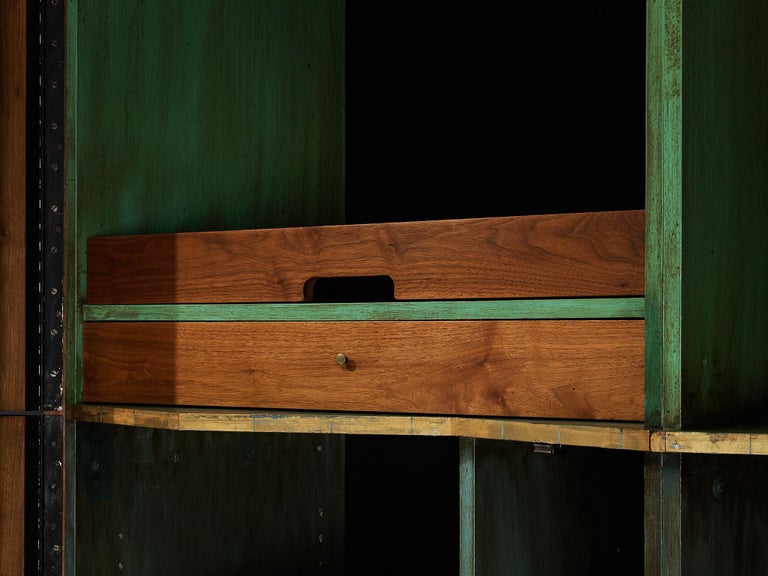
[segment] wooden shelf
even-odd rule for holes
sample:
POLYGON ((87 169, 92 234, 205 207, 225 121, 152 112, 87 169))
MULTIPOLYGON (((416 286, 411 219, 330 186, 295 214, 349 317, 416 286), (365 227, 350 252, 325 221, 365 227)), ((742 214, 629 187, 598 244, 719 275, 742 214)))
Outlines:
POLYGON ((389 435, 455 436, 552 444, 646 451, 651 448, 651 432, 638 423, 535 420, 471 417, 367 414, 361 413, 196 409, 169 407, 144 407, 80 404, 68 406, 68 417, 75 421, 178 430, 214 431, 389 435))
POLYGON ((471 437, 481 439, 504 440, 558 445, 590 447, 653 452, 758 455, 768 455, 768 429, 750 429, 670 431, 649 430, 642 423, 536 420, 470 417, 311 412, 290 411, 197 409, 170 407, 145 407, 79 404, 68 406, 68 417, 75 421, 185 431, 250 432, 435 436, 471 437))
POLYGON ((676 431, 658 431, 653 433, 651 437, 651 452, 681 453, 731 454, 738 455, 768 455, 768 430, 749 429, 737 430, 731 429, 729 430, 720 430, 700 431, 696 430, 676 431))

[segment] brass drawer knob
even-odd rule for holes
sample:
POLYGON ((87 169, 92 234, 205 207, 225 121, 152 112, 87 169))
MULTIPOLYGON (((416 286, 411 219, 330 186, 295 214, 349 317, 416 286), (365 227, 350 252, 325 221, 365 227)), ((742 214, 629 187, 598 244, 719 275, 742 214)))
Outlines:
POLYGON ((336 364, 342 366, 346 364, 348 359, 347 360, 347 356, 343 353, 338 353, 335 358, 336 364))

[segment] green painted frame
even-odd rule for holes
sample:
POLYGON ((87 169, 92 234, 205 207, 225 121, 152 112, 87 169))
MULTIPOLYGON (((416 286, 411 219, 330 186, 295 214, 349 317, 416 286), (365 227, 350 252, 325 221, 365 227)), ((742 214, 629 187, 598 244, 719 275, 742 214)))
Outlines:
POLYGON ((646 422, 650 428, 677 429, 763 424, 768 406, 768 391, 764 385, 768 358, 768 198, 768 5, 750 0, 712 0, 704 3, 682 0, 649 0, 647 55, 646 332, 646 422))

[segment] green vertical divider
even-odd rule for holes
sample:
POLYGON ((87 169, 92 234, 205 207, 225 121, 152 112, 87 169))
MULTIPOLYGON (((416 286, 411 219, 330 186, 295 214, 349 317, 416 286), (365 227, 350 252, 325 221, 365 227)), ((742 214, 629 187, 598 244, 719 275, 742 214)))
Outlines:
POLYGON ((681 166, 682 74, 681 34, 682 0, 650 0, 647 4, 647 57, 646 212, 646 375, 646 423, 653 428, 678 428, 680 424, 680 367, 681 341, 680 326, 681 220, 680 213, 682 182, 681 166))
POLYGON ((646 501, 645 500, 644 573, 648 576, 680 576, 683 562, 681 546, 681 527, 682 517, 681 454, 647 453, 645 457, 645 472, 644 477, 646 501))
POLYGON ((768 303, 764 287, 768 284, 768 161, 768 5, 750 0, 652 0, 648 2, 647 70, 647 169, 646 394, 646 421, 650 427, 671 429, 762 423, 768 402, 763 379, 768 367, 768 303))
MULTIPOLYGON (((66 131, 65 144, 66 148, 65 163, 65 220, 64 321, 64 400, 65 406, 80 401, 82 392, 82 347, 82 313, 79 276, 81 272, 78 262, 79 252, 77 237, 77 113, 72 103, 77 102, 77 0, 69 0, 66 5, 66 60, 65 113, 66 131)), ((64 530, 63 571, 67 574, 77 575, 77 556, 75 542, 77 512, 75 492, 72 488, 77 484, 76 466, 66 465, 64 469, 64 484, 69 488, 63 492, 64 530)), ((65 462, 76 462, 77 423, 65 419, 65 462)))
POLYGON ((475 499, 475 452, 476 438, 460 438, 459 446, 460 454, 459 462, 460 470, 459 482, 460 492, 460 559, 459 572, 460 576, 475 576, 475 522, 476 518, 475 499))
POLYGON ((82 255, 78 239, 77 152, 77 118, 76 107, 72 104, 77 102, 78 55, 77 46, 78 21, 76 0, 71 0, 67 3, 66 18, 66 36, 67 40, 66 53, 67 68, 66 73, 66 134, 65 217, 65 292, 64 296, 65 316, 65 369, 64 373, 65 393, 65 402, 69 404, 78 402, 81 398, 82 390, 81 382, 82 374, 82 298, 81 289, 84 285, 84 271, 79 262, 82 255))
MULTIPOLYGON (((768 405, 765 377, 768 365, 768 160, 768 4, 757 0, 647 0, 647 72, 646 315, 646 425, 654 429, 683 430, 763 425, 768 405)), ((748 547, 763 538, 762 520, 738 499, 753 502, 760 496, 748 479, 764 472, 757 458, 741 460, 721 455, 709 457, 651 453, 646 457, 645 514, 646 575, 721 573, 725 564, 729 569, 764 564, 763 556, 748 547), (702 462, 701 470, 736 478, 744 490, 737 495, 719 495, 712 485, 700 486, 703 473, 690 466, 702 462), (719 530, 740 531, 737 538, 718 534, 719 530)))

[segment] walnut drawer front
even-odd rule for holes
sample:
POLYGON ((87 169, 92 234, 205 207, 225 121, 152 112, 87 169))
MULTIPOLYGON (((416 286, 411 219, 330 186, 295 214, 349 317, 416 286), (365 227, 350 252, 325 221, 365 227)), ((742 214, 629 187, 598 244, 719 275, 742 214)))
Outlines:
POLYGON ((644 295, 644 210, 538 215, 470 219, 183 233, 89 238, 87 248, 87 304, 217 303, 292 302, 313 301, 313 284, 319 278, 388 276, 394 284, 393 300, 434 300, 595 297, 624 297, 644 295))
POLYGON ((84 327, 84 369, 83 398, 84 402, 287 409, 642 421, 644 380, 644 320, 603 319, 597 320, 364 321, 274 322, 89 322, 84 327))

